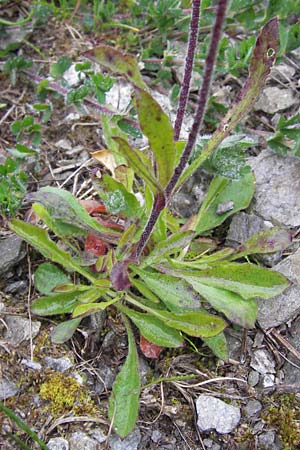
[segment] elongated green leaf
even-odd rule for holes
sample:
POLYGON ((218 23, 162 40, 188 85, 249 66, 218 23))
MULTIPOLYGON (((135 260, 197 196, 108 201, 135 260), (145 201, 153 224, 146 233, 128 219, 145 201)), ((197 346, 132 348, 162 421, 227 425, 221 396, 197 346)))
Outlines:
POLYGON ((140 154, 140 152, 130 147, 128 143, 124 139, 117 137, 113 138, 119 145, 120 152, 124 153, 129 165, 146 183, 151 188, 152 192, 163 191, 158 181, 152 171, 150 167, 145 165, 140 154))
POLYGON ((41 297, 33 303, 31 308, 33 313, 42 316, 48 316, 61 314, 68 313, 72 312, 74 308, 79 302, 78 298, 80 297, 81 292, 74 290, 76 291, 63 293, 53 294, 49 296, 41 297))
POLYGON ((55 287, 61 285, 65 284, 70 282, 70 278, 59 268, 53 264, 49 263, 41 263, 37 269, 34 274, 34 285, 37 290, 41 293, 46 295, 50 295, 55 287))
POLYGON ((199 294, 185 281, 172 276, 160 274, 161 273, 137 269, 136 267, 132 267, 133 269, 140 277, 148 287, 152 291, 158 296, 170 311, 176 312, 180 312, 184 309, 198 310, 201 307, 199 294))
POLYGON ((73 312, 73 316, 74 318, 79 317, 83 318, 84 317, 105 309, 109 306, 115 303, 119 300, 119 298, 115 298, 109 301, 105 301, 97 303, 87 303, 76 306, 73 312))
POLYGON ((284 250, 291 244, 292 240, 292 236, 290 232, 282 229, 278 227, 273 227, 273 228, 259 232, 252 236, 246 242, 242 244, 237 248, 236 253, 231 258, 231 260, 247 255, 256 254, 266 254, 284 250))
POLYGON ((160 346, 174 348, 182 346, 184 340, 180 333, 173 328, 169 327, 162 321, 148 313, 141 313, 125 307, 119 306, 118 308, 128 316, 140 330, 141 335, 145 337, 148 341, 160 346))
POLYGON ((138 369, 138 357, 133 334, 130 326, 128 322, 128 319, 124 318, 128 336, 128 354, 125 362, 121 370, 117 376, 112 390, 112 394, 109 401, 109 417, 113 424, 114 428, 120 437, 125 437, 131 432, 135 425, 138 413, 138 407, 141 384, 138 369))
POLYGON ((235 180, 219 176, 215 177, 211 183, 208 191, 199 212, 193 222, 193 228, 198 235, 219 225, 228 217, 234 213, 249 206, 251 200, 254 193, 254 177, 252 173, 249 173, 242 178, 235 180))
POLYGON ((140 266, 142 268, 153 265, 153 264, 157 263, 162 259, 171 254, 181 250, 187 246, 191 241, 194 235, 190 230, 186 232, 180 232, 176 234, 171 236, 164 240, 159 242, 151 252, 142 262, 140 266))
POLYGON ((207 313, 194 311, 189 313, 190 312, 178 313, 171 313, 166 311, 160 310, 153 310, 152 308, 151 313, 166 323, 169 327, 177 329, 182 331, 189 335, 197 337, 211 337, 216 335, 223 331, 227 324, 220 318, 216 316, 211 315, 207 313))
POLYGON ((289 284, 287 280, 282 274, 248 263, 243 264, 233 263, 221 262, 210 266, 210 268, 193 272, 178 272, 178 276, 182 277, 195 287, 198 283, 235 292, 245 299, 250 299, 255 297, 266 298, 270 298, 281 293, 289 284))
POLYGON ((202 284, 194 280, 191 283, 194 289, 202 296, 218 311, 224 313, 227 318, 232 322, 246 328, 250 328, 254 327, 257 316, 257 305, 254 299, 244 299, 239 295, 230 291, 202 284))
POLYGON ((150 300, 150 302, 156 303, 160 303, 160 301, 158 297, 139 279, 129 276, 130 281, 133 286, 140 292, 145 299, 150 300))
POLYGON ((93 49, 87 51, 82 54, 88 58, 97 62, 108 69, 117 74, 123 75, 127 78, 134 84, 144 89, 147 88, 141 76, 136 59, 132 56, 124 53, 117 49, 106 45, 100 45, 93 49))
POLYGON ((136 105, 138 113, 139 121, 142 130, 146 137, 148 138, 151 150, 152 150, 158 165, 158 176, 161 186, 165 187, 173 174, 174 165, 176 161, 177 150, 174 141, 174 131, 169 119, 160 106, 152 97, 149 93, 142 89, 136 88, 135 91, 136 105))
POLYGON ((127 217, 132 218, 138 217, 142 214, 143 210, 135 196, 132 193, 128 192, 124 185, 106 174, 103 174, 103 181, 104 185, 109 192, 105 195, 104 202, 107 208, 111 213, 116 214, 120 213, 127 217))
POLYGON ((217 357, 225 361, 227 361, 229 357, 229 355, 226 338, 223 332, 215 336, 208 338, 202 338, 203 342, 208 346, 217 357))
POLYGON ((62 265, 66 269, 72 271, 76 271, 92 282, 94 281, 94 277, 87 271, 74 261, 70 254, 58 247, 49 237, 46 231, 40 228, 16 219, 14 219, 9 223, 10 228, 19 235, 31 245, 40 251, 43 256, 53 261, 62 265))
POLYGON ((236 126, 251 109, 260 93, 275 61, 278 47, 278 18, 273 18, 263 27, 257 39, 250 63, 249 76, 243 88, 238 95, 235 105, 228 112, 223 120, 206 145, 202 152, 185 171, 177 184, 178 188, 208 157, 233 130, 236 126))
POLYGON ((51 341, 54 343, 59 344, 63 343, 67 341, 71 338, 78 327, 81 321, 81 318, 77 319, 72 319, 61 323, 56 326, 51 333, 51 341))
POLYGON ((128 302, 140 308, 161 320, 170 327, 184 332, 192 336, 201 337, 211 337, 217 335, 226 327, 226 323, 221 318, 214 316, 202 311, 193 311, 189 312, 173 313, 163 310, 155 309, 134 299, 132 296, 127 295, 126 298, 128 302))
POLYGON ((100 235, 104 237, 106 241, 117 243, 119 236, 117 232, 108 232, 108 230, 95 219, 89 215, 85 209, 72 194, 65 190, 52 187, 43 187, 38 192, 31 194, 31 198, 35 201, 41 203, 46 209, 53 219, 58 219, 65 223, 81 228, 87 231, 97 231, 100 235))

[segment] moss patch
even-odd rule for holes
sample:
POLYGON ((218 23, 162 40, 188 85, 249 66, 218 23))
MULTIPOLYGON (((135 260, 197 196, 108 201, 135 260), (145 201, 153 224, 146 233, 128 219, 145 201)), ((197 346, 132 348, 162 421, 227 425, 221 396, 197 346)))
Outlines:
POLYGON ((82 415, 97 415, 97 410, 95 404, 88 394, 85 388, 78 383, 73 377, 65 375, 61 373, 56 373, 48 376, 47 380, 40 386, 40 395, 42 399, 49 401, 49 409, 52 415, 55 416, 71 412, 82 415))
POLYGON ((300 398, 296 395, 290 394, 280 396, 272 397, 272 403, 264 413, 262 416, 265 421, 276 428, 281 439, 284 445, 284 450, 292 450, 297 448, 300 443, 300 398))

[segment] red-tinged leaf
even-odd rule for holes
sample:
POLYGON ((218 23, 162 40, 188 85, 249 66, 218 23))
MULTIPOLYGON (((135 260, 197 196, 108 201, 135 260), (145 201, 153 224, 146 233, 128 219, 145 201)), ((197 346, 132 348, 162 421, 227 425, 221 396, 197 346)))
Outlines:
POLYGON ((142 352, 147 358, 156 359, 158 358, 160 354, 163 349, 163 347, 161 347, 148 341, 148 340, 141 335, 140 338, 140 348, 142 352))
POLYGON ((99 217, 95 217, 96 220, 102 225, 107 228, 109 228, 117 230, 123 231, 124 229, 123 225, 120 224, 112 221, 106 220, 103 219, 99 217))
POLYGON ((92 214, 99 213, 106 213, 106 209, 105 205, 104 205, 99 202, 95 200, 80 200, 80 204, 84 207, 87 212, 92 215, 92 214))
POLYGON ((84 248, 85 251, 91 253, 97 257, 105 254, 106 252, 106 246, 103 240, 92 234, 89 234, 86 239, 85 241, 84 248))
POLYGON ((110 274, 110 280, 114 289, 118 291, 121 291, 126 289, 130 287, 131 283, 129 279, 128 268, 129 261, 119 261, 114 265, 110 274))
POLYGON ((138 66, 137 61, 133 56, 126 54, 115 48, 102 44, 95 48, 87 51, 83 53, 84 56, 92 60, 97 62, 113 72, 118 74, 123 75, 132 82, 132 83, 145 89, 146 86, 140 74, 138 66))
POLYGON ((278 18, 273 18, 263 27, 257 39, 250 63, 249 76, 244 86, 240 92, 233 107, 228 112, 200 154, 190 165, 185 171, 177 184, 177 188, 198 168, 219 145, 234 129, 237 125, 251 109, 257 99, 274 64, 277 54, 279 40, 278 27, 278 18))

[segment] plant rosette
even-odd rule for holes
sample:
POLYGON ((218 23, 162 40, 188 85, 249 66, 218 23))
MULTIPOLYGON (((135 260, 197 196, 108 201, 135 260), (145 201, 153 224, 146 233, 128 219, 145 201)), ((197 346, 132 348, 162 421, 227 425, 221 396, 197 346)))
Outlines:
POLYGON ((32 313, 42 316, 70 315, 69 319, 58 324, 51 335, 54 342, 64 342, 71 337, 84 317, 113 306, 120 313, 128 335, 128 356, 115 381, 109 403, 109 417, 117 433, 123 438, 132 430, 137 420, 141 383, 138 370, 138 359, 132 324, 140 331, 142 351, 150 357, 157 357, 162 347, 174 348, 181 347, 187 339, 200 338, 220 359, 228 360, 228 354, 224 329, 231 323, 247 328, 255 327, 257 312, 256 298, 267 299, 280 294, 288 285, 286 278, 281 274, 248 262, 235 262, 250 254, 275 252, 287 247, 292 239, 289 233, 276 227, 253 236, 237 249, 203 249, 199 238, 221 224, 234 213, 249 206, 254 190, 254 176, 250 171, 234 179, 219 175, 213 179, 199 211, 182 226, 168 207, 173 194, 182 184, 219 146, 251 108, 259 94, 275 60, 278 43, 278 19, 272 19, 264 26, 257 39, 250 63, 249 76, 235 103, 197 157, 192 160, 191 156, 203 118, 226 9, 226 1, 220 0, 218 4, 194 123, 187 142, 179 140, 181 121, 185 108, 194 52, 197 40, 200 1, 194 0, 187 55, 186 72, 174 131, 168 117, 152 96, 141 76, 136 59, 114 48, 102 45, 85 53, 86 57, 97 61, 107 70, 126 78, 133 84, 135 105, 141 131, 148 140, 148 148, 142 152, 129 143, 124 132, 103 116, 103 128, 108 150, 114 160, 113 170, 93 182, 102 204, 83 205, 70 193, 59 188, 45 187, 31 195, 33 211, 44 224, 43 228, 18 220, 11 220, 10 227, 53 263, 43 263, 35 272, 35 286, 42 296, 33 302, 32 313), (72 282, 71 273, 77 273, 76 282, 72 282))

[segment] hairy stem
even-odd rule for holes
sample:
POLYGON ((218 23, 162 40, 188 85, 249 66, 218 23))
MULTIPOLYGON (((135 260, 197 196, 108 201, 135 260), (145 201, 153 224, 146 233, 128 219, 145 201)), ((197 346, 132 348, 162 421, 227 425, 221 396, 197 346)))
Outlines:
POLYGON ((209 91, 215 63, 219 42, 221 37, 223 24, 225 17, 227 2, 227 0, 219 0, 218 3, 215 22, 212 32, 210 44, 205 63, 205 67, 202 85, 199 91, 198 99, 198 103, 192 127, 186 146, 179 162, 174 171, 174 173, 164 191, 164 201, 155 199, 151 214, 136 248, 135 257, 139 257, 145 247, 161 211, 166 205, 170 199, 176 186, 178 180, 184 170, 194 146, 197 138, 197 135, 202 124, 207 102, 209 95, 209 91))
POLYGON ((201 127, 203 120, 209 95, 210 86, 211 82, 216 59, 219 41, 221 40, 222 28, 225 17, 227 2, 227 0, 219 0, 216 14, 216 18, 211 37, 210 45, 205 63, 205 67, 202 85, 199 91, 197 107, 191 131, 188 137, 188 140, 185 149, 170 181, 165 190, 167 200, 169 200, 180 176, 183 172, 188 161, 196 141, 198 133, 201 127))
POLYGON ((201 0, 193 0, 192 9, 192 16, 191 18, 188 45, 185 63, 184 75, 181 88, 177 112, 174 129, 174 139, 177 141, 179 138, 184 115, 189 92, 191 77, 192 77, 193 67, 195 52, 198 40, 199 26, 199 20, 201 0))

